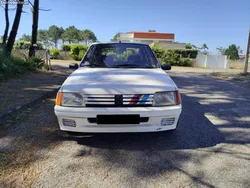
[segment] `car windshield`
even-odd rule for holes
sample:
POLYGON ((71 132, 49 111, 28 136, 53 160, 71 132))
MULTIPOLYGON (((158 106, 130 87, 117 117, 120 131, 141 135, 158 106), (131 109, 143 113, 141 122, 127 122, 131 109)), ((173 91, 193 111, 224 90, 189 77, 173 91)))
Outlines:
POLYGON ((117 68, 158 68, 159 66, 158 62, 151 49, 148 45, 141 44, 117 43, 113 43, 109 44, 96 44, 91 46, 84 57, 80 65, 82 67, 86 66, 91 67, 117 68))

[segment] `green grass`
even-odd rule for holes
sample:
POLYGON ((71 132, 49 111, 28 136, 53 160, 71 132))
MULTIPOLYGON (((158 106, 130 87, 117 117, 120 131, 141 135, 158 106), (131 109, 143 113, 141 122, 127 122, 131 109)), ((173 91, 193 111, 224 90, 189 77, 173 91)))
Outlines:
POLYGON ((17 75, 25 72, 29 70, 35 70, 40 62, 43 61, 39 58, 35 57, 29 58, 25 58, 15 57, 11 55, 10 57, 6 57, 6 56, 2 50, 0 50, 0 81, 4 80, 17 75))

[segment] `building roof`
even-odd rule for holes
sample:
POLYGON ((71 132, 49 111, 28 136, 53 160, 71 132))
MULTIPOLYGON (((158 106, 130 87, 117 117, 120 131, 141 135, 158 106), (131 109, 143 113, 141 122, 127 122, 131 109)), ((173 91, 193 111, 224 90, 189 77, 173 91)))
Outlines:
POLYGON ((172 33, 166 33, 150 32, 141 32, 131 31, 133 32, 128 32, 128 34, 134 34, 134 38, 141 38, 156 39, 170 39, 174 40, 175 35, 172 33))
POLYGON ((96 42, 91 44, 91 45, 106 44, 126 44, 139 45, 150 46, 148 44, 137 42, 120 42, 116 41, 118 42, 96 42))

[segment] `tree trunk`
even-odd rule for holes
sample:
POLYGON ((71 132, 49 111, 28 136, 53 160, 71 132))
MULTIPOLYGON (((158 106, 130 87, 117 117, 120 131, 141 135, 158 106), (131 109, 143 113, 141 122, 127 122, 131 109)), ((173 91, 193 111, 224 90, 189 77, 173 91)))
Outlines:
POLYGON ((29 50, 29 57, 35 56, 35 49, 34 44, 38 43, 37 42, 37 34, 38 26, 39 10, 39 0, 34 0, 33 13, 32 11, 33 15, 33 19, 32 30, 32 35, 31 44, 29 50))
POLYGON ((57 40, 54 41, 55 46, 56 50, 58 48, 57 41, 57 40))
POLYGON ((14 44, 18 29, 21 17, 22 11, 24 0, 19 0, 19 4, 18 2, 15 16, 11 31, 10 33, 6 47, 6 54, 9 56, 10 55, 13 48, 14 44))
POLYGON ((5 47, 6 43, 9 29, 9 23, 8 8, 8 0, 6 0, 5 3, 6 3, 5 6, 5 16, 6 24, 4 33, 3 38, 3 44, 5 47))

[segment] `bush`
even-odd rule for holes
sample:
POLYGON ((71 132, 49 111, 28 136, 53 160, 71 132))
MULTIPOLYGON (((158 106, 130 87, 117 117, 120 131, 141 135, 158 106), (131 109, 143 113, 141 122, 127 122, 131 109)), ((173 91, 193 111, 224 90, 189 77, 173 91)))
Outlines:
POLYGON ((152 47, 152 49, 155 54, 157 58, 164 58, 164 56, 166 56, 167 51, 171 50, 172 51, 180 56, 180 57, 185 58, 196 58, 198 54, 198 50, 192 49, 170 49, 166 51, 158 44, 154 44, 152 47))
POLYGON ((75 60, 81 60, 84 55, 86 52, 88 48, 88 46, 84 46, 81 44, 74 44, 70 45, 70 50, 69 55, 75 60))
POLYGON ((160 45, 156 44, 155 43, 152 47, 152 49, 155 54, 157 58, 162 58, 164 56, 165 52, 165 51, 160 45))
POLYGON ((192 60, 188 58, 186 58, 180 57, 185 53, 182 53, 182 50, 179 50, 171 49, 167 51, 164 55, 162 59, 162 64, 161 62, 162 66, 164 64, 169 64, 173 66, 190 66, 188 67, 192 66, 192 60))
MULTIPOLYGON (((26 41, 18 40, 20 41, 16 41, 14 45, 14 49, 17 50, 18 49, 22 49, 29 50, 30 46, 30 42, 26 41)), ((43 48, 43 47, 42 43, 38 42, 37 41, 36 48, 38 50, 42 50, 43 48)))
POLYGON ((70 49, 70 45, 63 45, 62 48, 63 51, 70 51, 71 47, 70 49))
POLYGON ((52 59, 57 59, 60 54, 59 50, 55 48, 52 48, 50 51, 51 60, 52 59))
POLYGON ((196 58, 198 54, 198 50, 190 50, 190 58, 196 59, 194 58, 196 58))
POLYGON ((163 61, 168 64, 175 66, 177 66, 179 64, 180 56, 175 50, 169 50, 164 54, 163 59, 163 61))
POLYGON ((188 58, 181 58, 179 64, 179 66, 183 66, 190 67, 192 66, 192 60, 188 58))
POLYGON ((84 50, 80 50, 80 51, 78 55, 78 59, 76 60, 81 60, 85 54, 87 52, 84 50))
POLYGON ((29 70, 33 70, 37 69, 39 65, 43 62, 43 59, 38 57, 28 57, 25 62, 25 64, 24 64, 28 71, 29 70))
POLYGON ((1 49, 0 52, 0 80, 2 80, 16 75, 16 74, 25 72, 27 70, 33 70, 37 68, 38 66, 42 61, 42 59, 37 57, 25 58, 13 57, 15 56, 6 57, 3 51, 1 49))
POLYGON ((196 58, 198 54, 198 50, 190 49, 171 49, 174 51, 178 54, 183 58, 196 58))
POLYGON ((160 59, 161 64, 170 64, 173 66, 192 66, 192 60, 189 58, 196 58, 198 54, 198 50, 192 49, 170 49, 166 51, 159 45, 158 44, 154 44, 152 47, 152 49, 158 59, 160 59))

